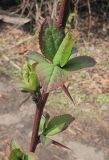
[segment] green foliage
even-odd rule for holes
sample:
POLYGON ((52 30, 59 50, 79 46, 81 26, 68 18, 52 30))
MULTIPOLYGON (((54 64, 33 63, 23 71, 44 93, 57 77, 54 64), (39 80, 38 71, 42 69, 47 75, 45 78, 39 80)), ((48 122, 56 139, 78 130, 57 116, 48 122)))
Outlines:
POLYGON ((42 134, 44 130, 45 121, 45 117, 42 115, 40 122, 39 129, 39 134, 42 134))
POLYGON ((31 58, 35 63, 36 64, 46 62, 48 62, 47 58, 46 58, 39 53, 35 52, 33 52, 28 55, 30 59, 31 58))
POLYGON ((71 59, 70 58, 70 57, 75 46, 76 40, 77 42, 78 33, 75 31, 71 31, 66 34, 65 38, 64 39, 63 29, 59 28, 58 29, 52 19, 46 19, 42 25, 40 34, 39 38, 40 46, 44 55, 43 57, 41 54, 35 53, 30 55, 29 57, 33 60, 36 67, 36 74, 34 68, 32 70, 32 64, 31 67, 28 63, 24 65, 24 69, 23 76, 26 86, 27 84, 27 89, 24 85, 23 89, 28 92, 30 90, 35 91, 39 86, 39 85, 38 78, 41 86, 46 93, 47 93, 58 88, 63 86, 64 84, 68 79, 69 75, 69 71, 73 71, 88 67, 95 65, 95 62, 93 58, 86 56, 81 56, 71 59), (52 62, 49 61, 54 61, 52 62))
POLYGON ((12 151, 9 157, 9 160, 24 160, 24 158, 25 154, 19 149, 16 149, 12 150, 12 151))
POLYGON ((34 66, 30 65, 32 64, 26 63, 25 63, 23 67, 23 77, 24 81, 28 88, 29 88, 34 91, 39 87, 39 84, 37 76, 35 72, 34 66))
MULTIPOLYGON (((95 65, 95 62, 93 58, 86 56, 81 56, 70 59, 70 57, 75 46, 77 40, 78 34, 76 31, 71 32, 71 31, 66 34, 65 39, 64 37, 62 33, 63 33, 61 29, 57 29, 54 24, 52 20, 45 20, 45 21, 42 26, 40 34, 40 46, 42 50, 45 57, 41 55, 36 54, 31 56, 32 60, 36 61, 36 71, 41 85, 45 93, 47 93, 60 87, 64 90, 67 95, 71 100, 74 104, 74 102, 68 90, 65 86, 64 83, 68 80, 69 74, 69 72, 74 71, 95 65)), ((46 144, 53 142, 50 138, 50 137, 55 135, 61 132, 67 128, 68 126, 74 119, 71 115, 67 114, 55 117, 53 119, 49 120, 50 116, 47 114, 44 116, 42 116, 39 127, 40 131, 39 133, 41 142, 45 143, 46 144)))
POLYGON ((64 67, 65 70, 70 71, 74 71, 89 67, 94 66, 96 62, 95 61, 94 59, 88 56, 80 56, 73 58, 70 60, 69 61, 64 67))
MULTIPOLYGON (((41 29, 39 37, 39 41, 41 50, 44 55, 39 54, 37 53, 33 53, 28 56, 32 59, 32 60, 24 64, 23 69, 23 78, 24 82, 21 86, 22 91, 29 92, 35 95, 40 92, 39 99, 40 97, 40 103, 36 103, 38 108, 40 112, 36 112, 35 122, 36 122, 42 113, 44 105, 45 105, 46 99, 43 95, 49 95, 45 93, 48 93, 60 87, 61 87, 69 98, 74 103, 73 99, 70 94, 65 84, 69 77, 69 73, 73 71, 79 70, 84 68, 94 66, 96 61, 92 58, 87 56, 81 56, 70 59, 76 43, 77 42, 78 32, 74 31, 67 32, 66 37, 62 28, 58 28, 55 22, 51 19, 46 19, 43 23, 41 27, 41 29), (42 90, 39 89, 42 87, 42 90)), ((39 130, 37 125, 36 135, 38 132, 38 137, 37 135, 36 139, 38 145, 39 141, 43 142, 46 144, 50 143, 58 145, 63 147, 69 149, 69 148, 57 142, 52 140, 51 137, 65 130, 74 119, 71 115, 68 114, 57 116, 52 119, 51 120, 49 114, 45 113, 47 114, 43 116, 42 117, 40 121, 39 130)), ((13 145, 13 149, 10 155, 9 160, 35 160, 35 156, 27 153, 24 153, 20 147, 15 143, 13 145)), ((35 138, 34 133, 33 135, 33 139, 35 138)), ((35 128, 34 127, 34 132, 35 132, 35 128)), ((36 102, 36 98, 35 101, 36 102)))
POLYGON ((67 114, 64 115, 58 116, 57 116, 50 120, 48 124, 44 134, 48 137, 55 135, 61 132, 67 128, 68 126, 74 119, 71 115, 67 114))
POLYGON ((46 113, 45 116, 43 114, 40 121, 39 130, 40 134, 44 134, 43 133, 48 124, 49 119, 50 117, 48 113, 46 113))
POLYGON ((37 157, 32 153, 25 153, 21 148, 16 142, 13 142, 12 145, 12 150, 9 156, 9 160, 37 160, 37 157))
POLYGON ((51 61, 52 61, 62 41, 64 37, 64 33, 62 29, 57 28, 54 23, 53 20, 49 19, 45 19, 45 20, 42 25, 40 35, 39 37, 40 47, 42 51, 42 52, 45 56, 45 57, 51 61))
POLYGON ((30 92, 28 93, 34 93, 34 91, 29 88, 24 84, 23 83, 19 83, 17 84, 18 88, 20 88, 22 92, 28 92, 26 93, 30 92))
POLYGON ((64 84, 68 79, 69 75, 69 71, 73 71, 78 70, 84 68, 93 66, 95 63, 94 59, 90 57, 86 56, 79 56, 81 57, 77 57, 72 59, 62 68, 56 65, 49 63, 39 63, 36 67, 36 71, 42 87, 43 87, 43 90, 47 93, 58 88, 64 84))
POLYGON ((57 116, 50 120, 49 121, 49 117, 48 115, 45 117, 42 116, 40 124, 41 134, 40 132, 41 136, 41 140, 42 139, 44 143, 48 143, 50 142, 49 137, 50 137, 59 133, 66 129, 68 126, 74 119, 71 115, 67 114, 63 115, 57 116))
MULTIPOLYGON (((74 30, 68 32, 65 36, 65 30, 61 26, 65 27, 66 19, 68 16, 69 10, 66 5, 64 5, 63 1, 58 0, 57 2, 61 4, 61 9, 59 15, 59 19, 53 20, 55 19, 48 18, 43 22, 39 36, 39 44, 43 55, 36 53, 31 53, 27 56, 31 59, 23 65, 23 83, 19 85, 22 91, 31 93, 32 96, 37 108, 35 115, 34 125, 33 130, 30 151, 34 152, 37 145, 41 142, 46 144, 51 143, 60 146, 64 148, 69 149, 69 148, 51 139, 51 137, 65 130, 70 124, 74 119, 71 115, 67 114, 57 116, 51 119, 48 113, 42 116, 44 107, 48 97, 49 93, 50 92, 60 87, 62 88, 65 93, 70 99, 74 104, 74 101, 69 92, 67 86, 66 88, 65 83, 68 79, 71 72, 88 67, 94 66, 95 62, 93 58, 86 56, 81 56, 74 58, 70 58, 74 50, 77 40, 78 36, 78 32, 74 30)), ((12 147, 12 151, 9 157, 9 160, 37 160, 37 158, 34 154, 25 152, 23 150, 16 142, 13 142, 12 147)), ((71 13, 68 19, 68 22, 71 22, 75 14, 71 13)), ((68 6, 69 8, 70 1, 68 1, 68 6)))
POLYGON ((53 64, 47 63, 40 63, 36 66, 36 70, 38 75, 38 77, 40 81, 42 87, 43 85, 43 90, 47 93, 58 88, 64 84, 66 82, 67 78, 67 72, 63 69, 62 69, 59 67, 53 64))
POLYGON ((19 89, 20 87, 22 91, 27 92, 34 93, 38 91, 39 91, 40 86, 38 78, 35 70, 35 66, 33 62, 34 61, 30 61, 26 63, 23 65, 23 77, 24 83, 20 84, 19 85, 19 89))
POLYGON ((77 40, 78 34, 78 33, 74 31, 72 32, 68 32, 62 42, 53 60, 53 63, 56 65, 58 65, 62 67, 68 62, 69 58, 70 57, 72 53, 72 49, 73 49, 77 40))
POLYGON ((16 149, 12 150, 12 151, 9 157, 9 160, 37 160, 37 157, 31 153, 25 153, 23 152, 19 149, 16 149))
POLYGON ((47 112, 45 115, 45 118, 44 129, 47 128, 49 122, 50 116, 47 112))

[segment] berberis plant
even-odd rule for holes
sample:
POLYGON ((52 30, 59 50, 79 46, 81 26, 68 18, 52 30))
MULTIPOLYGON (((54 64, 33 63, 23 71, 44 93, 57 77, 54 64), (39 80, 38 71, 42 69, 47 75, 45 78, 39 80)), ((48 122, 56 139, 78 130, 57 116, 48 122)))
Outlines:
POLYGON ((43 114, 44 107, 50 92, 59 88, 61 88, 72 101, 73 103, 73 100, 65 84, 70 78, 73 71, 76 71, 83 68, 90 67, 95 65, 95 60, 88 56, 81 56, 75 57, 73 56, 74 48, 78 38, 78 32, 75 30, 68 31, 65 35, 65 27, 69 13, 70 0, 62 0, 60 9, 59 16, 56 20, 50 18, 46 18, 41 26, 41 29, 39 35, 39 40, 40 48, 43 54, 37 53, 32 53, 28 55, 29 59, 23 66, 23 79, 24 83, 20 87, 22 91, 31 93, 31 94, 36 105, 36 113, 35 113, 33 129, 31 141, 30 149, 30 153, 26 153, 14 142, 12 146, 12 151, 9 157, 9 160, 33 160, 37 159, 31 152, 35 152, 36 148, 39 143, 43 143, 48 144, 48 143, 58 145, 67 149, 69 148, 51 139, 53 138, 51 137, 65 130, 68 126, 74 119, 71 115, 67 114, 57 116, 51 119, 49 113, 43 114), (71 54, 72 56, 74 58, 71 58, 71 54))

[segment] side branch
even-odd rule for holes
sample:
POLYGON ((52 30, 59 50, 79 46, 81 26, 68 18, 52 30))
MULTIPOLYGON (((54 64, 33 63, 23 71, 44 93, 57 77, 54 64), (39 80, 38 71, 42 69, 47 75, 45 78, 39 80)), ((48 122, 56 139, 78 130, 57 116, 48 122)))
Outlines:
POLYGON ((60 11, 59 12, 58 23, 58 27, 60 27, 65 28, 67 20, 69 15, 70 9, 70 1, 72 0, 62 0, 61 3, 60 11))

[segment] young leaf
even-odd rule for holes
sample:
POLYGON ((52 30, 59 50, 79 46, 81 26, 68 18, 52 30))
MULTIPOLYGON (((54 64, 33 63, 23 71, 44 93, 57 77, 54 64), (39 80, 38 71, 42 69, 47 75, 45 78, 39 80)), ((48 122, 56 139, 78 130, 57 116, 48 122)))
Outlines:
POLYGON ((9 160, 38 160, 36 156, 37 155, 35 155, 32 153, 25 153, 23 152, 19 149, 14 149, 13 151, 12 149, 10 156, 9 155, 9 160))
POLYGON ((75 32, 68 32, 62 42, 53 60, 53 63, 56 65, 60 65, 62 67, 68 62, 69 58, 70 57, 72 53, 72 49, 73 49, 77 40, 78 35, 77 32, 73 31, 75 32))
POLYGON ((24 156, 25 156, 23 152, 19 149, 16 149, 12 150, 12 151, 9 157, 9 160, 24 160, 24 156))
POLYGON ((39 134, 42 134, 44 131, 45 117, 42 115, 42 116, 40 121, 39 130, 39 134))
POLYGON ((69 61, 64 67, 65 70, 70 71, 74 71, 85 68, 94 66, 96 64, 95 60, 91 57, 87 56, 81 56, 73 58, 70 60, 69 61))
POLYGON ((17 87, 21 89, 22 92, 28 92, 33 93, 33 90, 32 90, 26 86, 26 85, 22 83, 18 83, 17 86, 17 87))
POLYGON ((41 85, 43 88, 45 93, 47 93, 58 88, 64 84, 67 80, 67 76, 68 76, 66 71, 65 70, 60 68, 60 67, 54 65, 54 64, 45 63, 41 63, 37 65, 36 68, 37 74, 40 81, 41 85))
POLYGON ((59 116, 57 116, 52 119, 51 120, 48 124, 48 125, 44 133, 45 136, 48 137, 55 135, 61 132, 67 128, 68 126, 74 119, 71 115, 67 114, 59 116))
POLYGON ((24 64, 23 67, 23 77, 26 87, 27 88, 33 91, 37 91, 35 90, 39 89, 40 86, 39 83, 37 76, 35 72, 34 66, 32 65, 28 62, 24 64))
POLYGON ((46 111, 45 115, 45 119, 44 130, 45 130, 47 126, 49 121, 50 116, 46 111))
POLYGON ((38 134, 43 134, 43 133, 45 130, 48 124, 49 119, 50 117, 48 113, 45 113, 45 115, 42 115, 40 122, 39 129, 40 133, 38 134))
POLYGON ((39 63, 48 62, 46 58, 39 53, 33 52, 35 53, 31 52, 33 53, 29 53, 28 57, 35 61, 37 63, 39 63))
POLYGON ((29 77, 30 75, 29 80, 29 85, 30 89, 32 89, 33 91, 37 91, 35 90, 39 89, 40 85, 39 84, 38 78, 35 72, 33 71, 32 70, 30 74, 29 77))
POLYGON ((41 28, 41 30, 39 36, 39 42, 42 53, 46 56, 45 57, 51 61, 53 60, 53 58, 55 55, 64 37, 64 33, 63 29, 61 29, 57 28, 52 19, 45 19, 45 20, 42 25, 41 28))

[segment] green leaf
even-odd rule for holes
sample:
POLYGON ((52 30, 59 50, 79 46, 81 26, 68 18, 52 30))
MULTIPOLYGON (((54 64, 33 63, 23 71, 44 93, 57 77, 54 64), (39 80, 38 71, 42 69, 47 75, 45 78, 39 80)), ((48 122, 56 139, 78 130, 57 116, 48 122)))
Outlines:
POLYGON ((46 137, 49 137, 57 134, 61 132, 67 128, 68 126, 74 119, 71 115, 67 114, 59 116, 54 117, 50 122, 49 122, 44 134, 46 137))
POLYGON ((20 150, 21 149, 13 149, 11 152, 10 157, 9 155, 9 160, 38 160, 36 156, 37 155, 35 155, 32 153, 25 153, 20 150))
POLYGON ((35 72, 33 70, 30 74, 29 81, 29 85, 30 89, 33 89, 31 90, 35 91, 40 88, 38 87, 40 86, 39 83, 38 78, 35 72))
POLYGON ((33 91, 29 88, 25 85, 27 84, 19 83, 17 85, 18 89, 19 87, 21 91, 24 92, 28 92, 33 93, 33 91))
POLYGON ((64 67, 65 70, 70 71, 74 71, 85 68, 94 66, 96 64, 95 60, 91 57, 87 56, 81 56, 73 58, 70 60, 69 61, 64 67))
POLYGON ((45 115, 42 115, 40 122, 39 129, 39 134, 43 134, 43 133, 46 128, 48 124, 49 119, 50 117, 48 113, 45 113, 45 115))
POLYGON ((46 112, 45 116, 45 120, 44 129, 45 130, 48 124, 50 117, 50 115, 46 112))
POLYGON ((24 156, 25 156, 23 152, 19 149, 16 149, 12 150, 12 151, 9 157, 9 160, 24 160, 24 156))
POLYGON ((72 53, 72 49, 73 49, 77 40, 78 34, 78 33, 74 31, 72 32, 68 32, 62 42, 53 60, 53 63, 56 65, 60 65, 62 67, 68 62, 69 58, 70 57, 72 53))
POLYGON ((57 28, 52 19, 45 19, 45 20, 42 25, 41 28, 41 29, 39 37, 39 42, 42 53, 46 56, 45 57, 51 61, 52 61, 62 41, 64 37, 64 33, 63 29, 61 29, 57 28))
POLYGON ((29 53, 28 57, 35 61, 37 63, 42 63, 40 62, 44 63, 42 62, 47 62, 47 59, 39 53, 33 52, 31 53, 29 53))
POLYGON ((63 69, 62 69, 59 67, 54 65, 54 64, 45 63, 41 63, 37 65, 36 68, 37 74, 40 81, 42 87, 45 93, 47 93, 58 88, 63 85, 63 82, 64 84, 67 80, 67 72, 63 69))
POLYGON ((37 91, 37 88, 38 90, 40 86, 37 75, 35 71, 35 66, 30 64, 29 62, 28 62, 24 64, 23 67, 23 79, 25 83, 26 87, 27 88, 33 91, 37 91))
POLYGON ((42 116, 40 121, 39 130, 39 134, 42 134, 44 131, 45 117, 42 115, 42 116))

